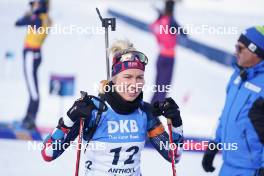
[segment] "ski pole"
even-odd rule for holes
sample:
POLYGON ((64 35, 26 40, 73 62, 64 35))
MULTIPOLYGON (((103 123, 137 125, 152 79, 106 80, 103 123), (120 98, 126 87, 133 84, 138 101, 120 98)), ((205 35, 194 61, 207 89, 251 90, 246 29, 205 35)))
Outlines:
MULTIPOLYGON (((81 117, 80 120, 80 125, 78 138, 77 149, 76 167, 75 168, 75 176, 79 176, 79 168, 81 153, 82 142, 83 134, 83 129, 85 117, 81 117)), ((84 99, 88 96, 87 93, 88 92, 85 92, 81 91, 81 98, 84 99)))
MULTIPOLYGON (((170 147, 170 152, 171 162, 172 166, 173 176, 176 176, 175 159, 175 156, 177 152, 177 147, 175 152, 175 148, 173 146, 172 150, 170 147)), ((172 144, 173 144, 172 131, 172 124, 171 119, 167 119, 167 123, 169 132, 169 143, 172 144)), ((171 144, 170 146, 172 146, 171 144)))
POLYGON ((83 136, 83 132, 84 118, 81 118, 80 121, 80 126, 78 139, 77 150, 77 156, 76 163, 75 176, 79 176, 79 168, 80 160, 81 152, 82 140, 83 136))
MULTIPOLYGON (((170 118, 166 118, 167 120, 167 121, 169 140, 170 147, 169 148, 169 156, 171 159, 171 163, 173 174, 173 176, 176 176, 175 159, 175 155, 177 154, 177 145, 176 148, 176 152, 174 147, 172 148, 173 141, 172 130, 172 122, 170 118)), ((154 103, 154 108, 157 110, 153 111, 156 113, 155 111, 157 111, 159 115, 160 114, 164 113, 165 106, 168 106, 168 102, 164 101, 165 102, 160 102, 158 101, 154 103)))
POLYGON ((110 64, 108 50, 109 46, 109 42, 108 29, 110 25, 111 27, 111 31, 115 31, 116 27, 116 19, 114 18, 104 18, 102 17, 98 8, 96 8, 97 13, 102 23, 102 27, 106 28, 105 29, 105 46, 106 62, 107 79, 108 81, 110 78, 110 64))

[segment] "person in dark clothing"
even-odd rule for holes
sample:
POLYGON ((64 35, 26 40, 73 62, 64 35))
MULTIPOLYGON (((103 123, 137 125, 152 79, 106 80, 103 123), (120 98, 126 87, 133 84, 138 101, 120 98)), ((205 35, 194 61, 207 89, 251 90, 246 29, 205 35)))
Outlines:
POLYGON ((31 10, 24 16, 16 21, 15 26, 27 26, 28 30, 24 41, 23 60, 23 67, 28 93, 29 91, 29 102, 26 114, 22 122, 22 126, 27 129, 35 129, 35 124, 36 118, 39 107, 39 97, 38 78, 37 73, 42 59, 41 54, 41 47, 48 33, 47 28, 50 26, 51 22, 48 15, 48 0, 31 0, 29 4, 30 4, 31 10), (39 32, 37 31, 40 27, 44 29, 44 32, 39 32))
POLYGON ((165 8, 164 13, 158 12, 160 13, 158 18, 155 22, 150 25, 150 29, 155 36, 158 44, 159 46, 159 54, 156 66, 157 72, 156 76, 155 85, 159 86, 161 91, 156 91, 153 96, 151 101, 152 103, 156 101, 161 101, 165 99, 167 92, 163 90, 166 86, 171 84, 171 82, 173 75, 175 60, 175 48, 177 44, 177 34, 180 34, 187 37, 186 32, 177 22, 173 16, 174 6, 175 2, 171 0, 167 0, 165 4, 165 8), (161 27, 164 29, 168 27, 168 29, 172 29, 168 33, 164 31, 162 33, 161 27))

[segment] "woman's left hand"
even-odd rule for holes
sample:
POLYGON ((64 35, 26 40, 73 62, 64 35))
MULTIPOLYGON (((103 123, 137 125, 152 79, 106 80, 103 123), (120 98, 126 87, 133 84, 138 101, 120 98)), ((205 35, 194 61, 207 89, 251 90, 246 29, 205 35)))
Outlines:
POLYGON ((170 119, 171 119, 172 123, 172 124, 174 127, 178 127, 182 125, 182 120, 180 114, 179 108, 178 106, 172 98, 171 97, 169 98, 165 98, 165 101, 163 102, 155 102, 153 107, 152 112, 154 116, 158 116, 163 115, 165 118, 170 119))
POLYGON ((170 97, 165 99, 164 110, 163 116, 166 118, 171 119, 172 123, 172 124, 174 127, 178 127, 182 125, 182 121, 179 108, 175 101, 170 97))

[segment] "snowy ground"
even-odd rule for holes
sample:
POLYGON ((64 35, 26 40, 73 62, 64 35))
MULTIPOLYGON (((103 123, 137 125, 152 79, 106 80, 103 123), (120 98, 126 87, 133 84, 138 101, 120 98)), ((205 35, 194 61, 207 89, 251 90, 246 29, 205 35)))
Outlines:
MULTIPOLYGON (((105 78, 104 47, 104 34, 89 34, 83 35, 74 33, 70 35, 50 35, 45 42, 43 49, 43 61, 39 71, 41 99, 40 110, 37 123, 41 126, 54 127, 62 111, 65 113, 75 98, 79 97, 79 90, 85 90, 92 94, 96 94, 93 84, 105 78), (74 97, 68 97, 63 100, 64 108, 60 110, 61 101, 58 97, 48 95, 49 78, 52 73, 76 76, 76 89, 74 97)), ((175 67, 173 82, 173 89, 170 95, 176 99, 180 106, 183 118, 185 136, 212 137, 214 130, 224 102, 225 87, 232 70, 216 63, 209 61, 205 58, 181 47, 177 47, 177 63, 175 67)), ((14 28, 14 21, 23 14, 27 8, 27 0, 0 0, 0 112, 0 121, 6 121, 19 120, 23 117, 27 103, 27 94, 22 71, 22 42, 27 29, 14 28), (3 57, 8 50, 14 54, 13 60, 7 60, 3 57)), ((177 18, 182 25, 191 24, 197 26, 202 25, 236 27, 239 33, 231 35, 210 35, 206 33, 200 35, 194 34, 190 36, 205 43, 233 52, 234 45, 240 31, 246 27, 258 24, 263 24, 263 0, 217 0, 185 0, 177 6, 177 18)), ((94 7, 99 7, 103 13, 108 8, 112 8, 150 22, 154 20, 157 14, 152 6, 160 6, 160 1, 131 1, 113 0, 109 1, 97 0, 92 1, 82 0, 53 0, 51 6, 51 14, 54 25, 70 25, 87 26, 95 30, 100 24, 94 7)), ((13 176, 22 175, 73 175, 74 161, 75 156, 74 152, 65 153, 61 158, 51 163, 45 163, 41 160, 39 151, 27 151, 27 143, 20 141, 0 140, 1 151, 0 172, 13 176)), ((152 35, 144 33, 127 25, 117 19, 117 31, 110 34, 110 41, 119 38, 127 38, 134 42, 135 46, 147 54, 150 60, 146 73, 146 84, 152 84, 155 76, 155 64, 157 52, 157 45, 152 35)), ((144 175, 170 175, 170 165, 160 158, 158 154, 153 154, 153 151, 147 149, 143 152, 142 163, 142 171, 144 175)), ((181 163, 177 166, 179 175, 217 175, 204 173, 201 168, 201 153, 190 153, 184 152, 181 163)), ((144 100, 148 101, 151 97, 151 92, 145 92, 144 100)), ((217 156, 217 162, 218 169, 221 162, 220 156, 217 156)))

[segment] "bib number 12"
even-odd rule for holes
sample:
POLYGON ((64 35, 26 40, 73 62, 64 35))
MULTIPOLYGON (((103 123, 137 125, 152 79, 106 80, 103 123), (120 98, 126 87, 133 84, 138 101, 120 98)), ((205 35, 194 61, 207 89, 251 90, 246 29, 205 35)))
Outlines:
MULTIPOLYGON (((128 159, 125 160, 124 164, 132 164, 134 163, 133 156, 138 153, 139 149, 139 147, 137 146, 133 146, 129 148, 125 151, 130 153, 131 151, 132 153, 133 154, 129 155, 128 159)), ((122 147, 118 147, 118 148, 111 149, 110 152, 110 153, 114 153, 114 158, 112 162, 113 165, 117 165, 119 160, 121 149, 122 151, 122 147)))

